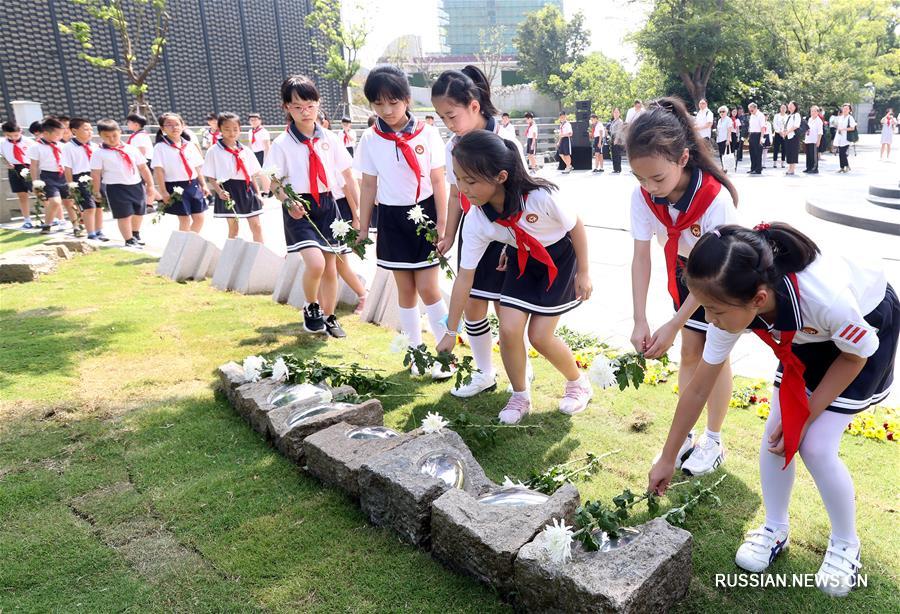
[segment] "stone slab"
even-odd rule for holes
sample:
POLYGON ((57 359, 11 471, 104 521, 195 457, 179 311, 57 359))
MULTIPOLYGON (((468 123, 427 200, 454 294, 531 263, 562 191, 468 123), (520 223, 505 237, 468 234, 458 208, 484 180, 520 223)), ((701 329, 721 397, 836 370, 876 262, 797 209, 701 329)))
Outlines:
POLYGON ((396 284, 392 273, 386 269, 378 268, 369 287, 365 307, 360 317, 361 320, 395 330, 400 331, 398 296, 396 284))
POLYGON ((291 291, 296 281, 302 274, 302 256, 298 253, 288 253, 285 258, 282 266, 280 269, 272 295, 274 301, 282 304, 287 303, 291 291))
POLYGON ((176 281, 195 280, 202 280, 213 274, 219 257, 220 251, 216 246, 195 233, 184 231, 173 231, 157 266, 157 274, 167 277, 176 281))
POLYGON ((544 550, 544 538, 542 533, 520 550, 515 562, 516 608, 523 612, 572 613, 600 612, 605 613, 654 614, 667 611, 687 594, 692 574, 691 548, 692 538, 689 532, 671 525, 660 517, 634 528, 641 532, 634 540, 619 548, 605 552, 586 552, 579 546, 573 546, 573 559, 564 564, 554 564, 544 550))
POLYGON ((231 361, 220 366, 217 371, 222 389, 229 401, 233 406, 237 405, 235 399, 237 398, 236 389, 244 383, 243 378, 243 370, 241 366, 235 362, 231 361))
POLYGON ((223 291, 233 290, 240 265, 247 243, 244 239, 238 238, 227 239, 221 251, 211 282, 216 289, 223 291))
MULTIPOLYGON (((244 247, 235 278, 229 288, 241 294, 269 294, 274 291, 284 259, 260 243, 248 242, 244 247)), ((217 266, 221 266, 221 262, 217 266)))
POLYGON ((419 463, 432 453, 446 452, 456 454, 465 470, 464 490, 475 496, 485 493, 496 486, 488 479, 462 439, 456 432, 446 429, 439 433, 424 434, 417 428, 414 437, 403 443, 362 464, 359 471, 359 486, 360 506, 374 525, 392 528, 403 540, 414 545, 428 547, 430 543, 431 523, 431 503, 451 487, 440 479, 420 473, 419 463))
POLYGON ((53 272, 56 268, 56 260, 42 254, 28 254, 8 255, 0 258, 0 283, 32 282, 36 280, 41 275, 53 272))
POLYGON ((411 435, 404 434, 388 439, 370 439, 366 440, 350 439, 346 434, 359 426, 342 421, 305 438, 303 444, 307 471, 324 483, 337 487, 355 499, 359 498, 359 468, 366 462, 406 441, 411 435))
POLYGON ((97 247, 85 239, 70 237, 55 237, 45 242, 44 245, 51 246, 61 245, 66 247, 71 252, 76 252, 81 254, 85 254, 93 252, 97 250, 97 247))
POLYGON ((339 422, 345 422, 358 426, 381 426, 383 422, 383 407, 378 399, 370 399, 358 404, 338 402, 294 405, 274 409, 267 413, 269 428, 268 433, 278 449, 288 458, 302 465, 305 461, 304 439, 339 422), (327 412, 318 414, 298 421, 299 415, 303 411, 320 405, 329 408, 327 412))
POLYGON ((71 252, 65 244, 58 243, 49 245, 45 243, 45 244, 34 247, 29 250, 33 254, 37 254, 44 255, 53 260, 71 260, 78 252, 71 252))
POLYGON ((565 484, 542 504, 520 507, 489 505, 480 502, 467 492, 457 489, 450 489, 433 502, 431 525, 433 555, 450 568, 473 577, 495 588, 503 594, 510 594, 514 589, 514 563, 519 550, 533 539, 554 518, 564 519, 571 525, 580 500, 577 488, 571 484, 565 484))

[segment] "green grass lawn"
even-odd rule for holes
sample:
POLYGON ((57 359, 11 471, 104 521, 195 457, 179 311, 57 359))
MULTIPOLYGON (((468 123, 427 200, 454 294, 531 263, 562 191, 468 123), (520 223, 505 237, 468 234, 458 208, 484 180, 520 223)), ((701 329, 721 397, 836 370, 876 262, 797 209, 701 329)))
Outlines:
MULTIPOLYGON (((386 424, 407 431, 435 408, 449 418, 464 410, 480 420, 494 417, 506 399, 502 390, 463 404, 449 395, 449 385, 411 380, 388 348, 393 333, 344 316, 349 339, 328 342, 303 336, 296 311, 268 299, 217 292, 207 283, 177 284, 154 275, 154 259, 113 249, 62 263, 58 272, 33 283, 0 288, 0 612, 214 611, 357 612, 488 612, 509 610, 491 590, 447 570, 423 552, 403 544, 389 532, 370 526, 356 505, 339 492, 321 485, 282 457, 244 423, 214 389, 216 366, 250 354, 292 351, 334 362, 352 361, 383 366, 401 393, 419 393, 417 398, 385 398, 386 424)), ((860 535, 869 586, 837 604, 813 589, 716 589, 713 574, 736 572, 732 557, 745 532, 763 520, 756 459, 762 422, 751 410, 734 410, 725 427, 728 477, 719 489, 722 507, 702 509, 687 521, 695 541, 690 595, 677 610, 685 612, 900 612, 898 593, 898 449, 896 445, 847 436, 841 451, 856 480, 860 535)), ((491 479, 518 476, 588 452, 622 451, 606 459, 608 469, 579 484, 583 498, 610 498, 624 489, 643 490, 650 461, 664 438, 675 399, 670 385, 598 393, 588 412, 569 419, 553 409, 563 381, 545 361, 538 359, 532 423, 544 425, 538 432, 501 434, 495 446, 471 446, 491 479), (643 415, 651 424, 640 433, 630 423, 643 415)), ((792 505, 792 549, 774 565, 773 573, 815 573, 821 560, 829 531, 828 520, 808 472, 800 468, 792 505)))

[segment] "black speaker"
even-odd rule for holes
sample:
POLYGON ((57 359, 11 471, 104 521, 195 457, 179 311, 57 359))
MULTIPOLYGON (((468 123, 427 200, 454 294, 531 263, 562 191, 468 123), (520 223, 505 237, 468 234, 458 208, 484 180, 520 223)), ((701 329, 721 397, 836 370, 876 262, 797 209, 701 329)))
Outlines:
POLYGON ((583 100, 575 102, 576 110, 586 110, 590 113, 591 105, 590 100, 583 100))
POLYGON ((587 147, 591 145, 591 143, 588 132, 589 126, 587 121, 577 121, 572 123, 573 132, 572 141, 572 147, 587 147))
POLYGON ((592 148, 588 146, 573 146, 572 151, 572 165, 575 170, 589 170, 592 166, 592 148))

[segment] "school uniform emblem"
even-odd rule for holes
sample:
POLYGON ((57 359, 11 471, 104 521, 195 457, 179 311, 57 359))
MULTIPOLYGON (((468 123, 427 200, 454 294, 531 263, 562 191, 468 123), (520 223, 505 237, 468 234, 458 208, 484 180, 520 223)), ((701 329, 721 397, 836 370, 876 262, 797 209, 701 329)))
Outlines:
POLYGON ((415 152, 420 155, 424 153, 425 150, 423 145, 422 144, 418 144, 415 148, 415 152))
POLYGON ((330 146, 329 143, 325 142, 324 141, 321 145, 322 150, 328 150, 330 146))
POLYGON ((528 213, 525 218, 527 222, 532 224, 537 222, 539 218, 537 214, 533 213, 528 213))
POLYGON ((811 327, 803 327, 801 330, 802 333, 810 335, 815 335, 819 333, 820 332, 816 329, 811 327))
POLYGON ((699 224, 694 224, 690 226, 690 231, 693 236, 699 238, 701 235, 701 228, 699 224))

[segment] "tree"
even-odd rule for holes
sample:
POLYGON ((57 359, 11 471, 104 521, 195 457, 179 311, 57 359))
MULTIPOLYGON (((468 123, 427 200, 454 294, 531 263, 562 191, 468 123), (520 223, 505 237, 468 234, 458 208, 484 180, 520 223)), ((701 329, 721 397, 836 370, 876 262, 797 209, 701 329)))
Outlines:
POLYGON ((367 22, 363 21, 350 25, 343 22, 341 18, 341 0, 314 0, 312 10, 305 20, 306 26, 316 31, 320 36, 313 36, 313 47, 326 58, 323 76, 338 82, 341 87, 341 114, 346 114, 349 110, 348 89, 353 79, 362 66, 358 58, 360 50, 365 46, 369 31, 367 22))
POLYGON ((559 88, 563 93, 563 104, 570 107, 578 100, 592 100, 592 110, 601 117, 610 117, 614 107, 625 109, 631 106, 633 100, 632 85, 632 78, 619 63, 598 52, 586 57, 583 62, 574 68, 564 81, 557 74, 550 77, 552 85, 559 88))
POLYGON ((489 84, 493 83, 499 69, 505 46, 504 34, 505 32, 505 27, 496 25, 479 31, 479 50, 475 55, 477 60, 480 64, 482 70, 486 76, 489 84))
MULTIPOLYGON (((748 12, 748 7, 729 0, 657 0, 645 26, 631 37, 642 53, 648 56, 657 64, 663 73, 678 75, 689 97, 695 104, 701 99, 706 97, 706 89, 716 67, 723 59, 746 53, 746 31, 742 26, 744 13, 748 12)), ((750 12, 758 12, 754 6, 750 12)))
POLYGON ((71 36, 83 47, 78 56, 94 67, 118 72, 126 76, 129 81, 127 91, 136 99, 130 108, 130 112, 138 112, 154 121, 156 117, 147 99, 148 87, 146 79, 159 62, 166 44, 171 17, 167 11, 167 0, 132 0, 127 3, 123 0, 71 0, 75 4, 81 6, 92 17, 111 26, 118 36, 121 46, 121 55, 117 58, 93 55, 94 37, 90 24, 83 21, 75 21, 68 24, 58 23, 59 32, 71 36), (139 58, 141 41, 146 34, 150 34, 150 43, 145 57, 139 58))
POLYGON ((584 24, 584 16, 579 11, 568 23, 555 5, 547 5, 537 11, 528 14, 520 25, 514 39, 514 45, 517 49, 519 66, 524 77, 533 82, 539 91, 558 100, 562 109, 561 100, 565 94, 563 84, 570 74, 583 59, 584 52, 588 45, 590 35, 584 24))

